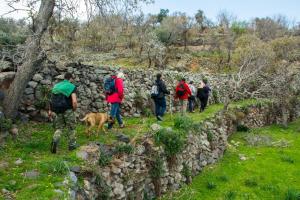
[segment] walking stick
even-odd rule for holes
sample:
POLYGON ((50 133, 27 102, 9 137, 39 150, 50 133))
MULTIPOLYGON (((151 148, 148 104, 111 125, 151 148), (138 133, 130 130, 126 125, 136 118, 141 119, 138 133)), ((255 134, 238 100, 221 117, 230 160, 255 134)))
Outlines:
POLYGON ((170 105, 170 111, 171 119, 173 115, 172 106, 172 96, 169 97, 170 101, 169 103, 170 105))

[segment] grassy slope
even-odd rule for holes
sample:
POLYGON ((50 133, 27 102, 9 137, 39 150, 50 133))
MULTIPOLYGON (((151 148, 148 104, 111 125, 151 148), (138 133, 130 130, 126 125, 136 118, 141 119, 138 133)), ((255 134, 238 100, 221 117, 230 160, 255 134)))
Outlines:
MULTIPOLYGON (((0 148, 0 165, 4 163, 8 163, 8 168, 0 168, 0 190, 4 188, 11 191, 15 192, 17 199, 52 199, 56 197, 61 198, 62 195, 52 192, 56 189, 63 190, 66 194, 66 187, 61 185, 63 181, 67 171, 65 163, 69 166, 82 164, 78 158, 76 158, 76 152, 69 152, 67 149, 67 142, 65 138, 62 138, 57 155, 51 154, 49 150, 52 136, 54 130, 51 124, 39 123, 30 122, 29 124, 20 126, 19 135, 17 141, 8 140, 5 146, 0 148), (40 174, 38 178, 33 180, 25 178, 22 174, 32 170, 37 170, 40 174), (16 165, 15 162, 20 158, 24 161, 21 165, 16 165)), ((112 132, 121 132, 131 137, 135 136, 137 134, 142 134, 149 129, 150 125, 156 122, 154 117, 148 118, 129 118, 125 120, 127 128, 123 129, 116 129, 112 132)), ((110 144, 114 142, 115 140, 114 134, 100 134, 99 138, 92 136, 91 138, 87 138, 84 133, 85 127, 82 125, 78 125, 77 130, 78 143, 82 145, 86 144, 90 141, 98 141, 110 144)), ((188 114, 196 121, 201 121, 212 116, 217 112, 222 109, 222 104, 208 106, 210 107, 203 113, 198 113, 188 114)), ((175 115, 166 115, 165 120, 160 124, 163 126, 173 126, 173 119, 175 115)), ((242 106, 254 103, 253 101, 248 100, 234 104, 237 105, 242 106)))
POLYGON ((188 186, 184 186, 180 191, 169 195, 164 199, 180 199, 184 200, 193 199, 279 199, 300 199, 300 134, 299 130, 300 124, 300 120, 290 124, 289 128, 284 129, 279 126, 275 125, 268 127, 252 130, 254 134, 271 136, 273 141, 286 140, 290 142, 290 146, 286 148, 278 147, 258 146, 252 147, 247 144, 244 138, 247 133, 240 132, 233 134, 229 141, 241 142, 239 146, 229 148, 221 161, 214 165, 206 167, 202 173, 194 178, 192 184, 188 186), (245 155, 248 159, 245 161, 240 161, 239 154, 245 155), (298 198, 291 198, 297 196, 298 192, 298 198))

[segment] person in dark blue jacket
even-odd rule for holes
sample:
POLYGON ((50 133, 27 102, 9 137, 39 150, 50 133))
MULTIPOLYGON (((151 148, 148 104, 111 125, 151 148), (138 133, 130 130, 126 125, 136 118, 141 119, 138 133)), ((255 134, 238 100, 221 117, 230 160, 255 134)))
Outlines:
POLYGON ((207 79, 203 79, 201 83, 200 84, 200 85, 197 90, 197 98, 199 99, 200 103, 200 112, 203 112, 205 109, 206 108, 209 96, 209 94, 211 90, 207 84, 207 79))
POLYGON ((167 95, 171 93, 168 91, 164 82, 162 79, 162 74, 158 73, 156 76, 155 84, 157 85, 158 89, 158 95, 154 97, 153 98, 155 105, 155 113, 157 120, 161 121, 163 120, 162 116, 163 117, 166 110, 166 100, 165 95, 167 95))

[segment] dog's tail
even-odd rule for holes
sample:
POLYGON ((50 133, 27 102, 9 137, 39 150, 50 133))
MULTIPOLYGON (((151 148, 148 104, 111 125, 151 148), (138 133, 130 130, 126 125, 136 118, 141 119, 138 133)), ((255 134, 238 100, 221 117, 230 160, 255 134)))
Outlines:
POLYGON ((88 117, 89 116, 86 116, 82 119, 78 119, 81 121, 85 121, 88 117))

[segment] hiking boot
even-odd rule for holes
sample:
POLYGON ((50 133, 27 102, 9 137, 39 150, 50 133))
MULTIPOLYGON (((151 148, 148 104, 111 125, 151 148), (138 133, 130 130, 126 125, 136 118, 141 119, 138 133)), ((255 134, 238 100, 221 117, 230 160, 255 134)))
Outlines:
POLYGON ((58 141, 56 141, 52 140, 51 145, 51 150, 50 148, 51 153, 56 154, 57 151, 58 141))
POLYGON ((121 128, 125 128, 125 126, 126 125, 122 124, 118 126, 121 128))
POLYGON ((69 145, 68 150, 71 151, 72 151, 78 148, 80 145, 76 144, 72 145, 69 145))
POLYGON ((161 116, 157 116, 157 120, 159 121, 163 121, 163 118, 161 116))
POLYGON ((115 121, 114 119, 110 117, 110 121, 111 120, 108 124, 108 129, 112 129, 113 125, 114 125, 115 121))

